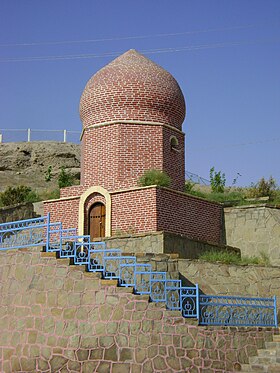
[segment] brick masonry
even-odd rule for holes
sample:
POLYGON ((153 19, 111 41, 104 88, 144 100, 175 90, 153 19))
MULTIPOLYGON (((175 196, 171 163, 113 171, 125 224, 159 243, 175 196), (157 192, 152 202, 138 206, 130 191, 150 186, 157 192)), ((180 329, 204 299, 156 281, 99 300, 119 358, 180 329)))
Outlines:
MULTIPOLYGON (((223 218, 223 209, 221 205, 178 192, 170 189, 157 187, 147 187, 123 191, 118 191, 110 193, 112 202, 111 221, 111 235, 116 236, 127 234, 148 233, 162 231, 185 236, 192 240, 207 242, 218 245, 224 244, 223 218)), ((49 201, 45 203, 45 212, 51 212, 52 221, 62 221, 64 227, 78 227, 79 197, 74 197, 69 199, 56 201, 49 201)), ((102 195, 94 194, 87 199, 85 203, 84 214, 84 233, 87 234, 87 217, 89 208, 95 201, 106 203, 102 195)))
POLYGON ((51 221, 62 221, 65 228, 78 227, 80 218, 80 234, 88 234, 88 210, 94 202, 105 202, 105 196, 88 196, 82 209, 79 213, 79 197, 91 187, 101 187, 109 193, 111 200, 111 211, 106 207, 106 218, 110 223, 106 229, 106 236, 115 235, 119 232, 142 233, 161 231, 184 235, 192 239, 207 241, 217 244, 223 243, 223 229, 222 206, 184 194, 185 168, 184 134, 181 130, 185 114, 185 101, 179 85, 171 74, 134 50, 130 50, 96 73, 88 82, 82 95, 80 103, 80 113, 83 124, 81 166, 81 185, 62 189, 60 198, 67 198, 60 201, 46 201, 44 213, 51 212, 51 221), (158 169, 166 172, 171 178, 170 189, 150 188, 140 188, 138 184, 143 172, 150 169, 158 169))
POLYGON ((0 369, 2 373, 29 372, 49 373, 54 372, 110 372, 114 373, 187 372, 231 372, 240 370, 240 364, 249 362, 249 356, 255 355, 258 348, 264 347, 264 342, 272 340, 274 330, 263 328, 198 327, 195 323, 183 318, 177 311, 168 311, 160 306, 148 302, 147 296, 138 296, 130 293, 129 289, 119 288, 91 274, 82 271, 82 267, 69 266, 65 260, 52 257, 42 257, 40 251, 24 249, 0 253, 0 279, 1 283, 0 314, 0 369))
POLYGON ((150 121, 164 123, 175 127, 181 129, 182 124, 185 117, 185 103, 183 95, 179 86, 173 76, 161 67, 134 50, 129 50, 96 73, 88 82, 82 95, 80 103, 80 115, 85 127, 94 124, 118 120, 150 121))

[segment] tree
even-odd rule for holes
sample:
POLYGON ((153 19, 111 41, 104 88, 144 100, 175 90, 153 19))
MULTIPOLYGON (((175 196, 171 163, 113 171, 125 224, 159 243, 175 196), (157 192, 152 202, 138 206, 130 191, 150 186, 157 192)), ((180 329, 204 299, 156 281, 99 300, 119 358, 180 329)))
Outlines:
POLYGON ((62 167, 61 167, 59 176, 58 177, 58 184, 59 188, 67 187, 73 185, 73 177, 70 173, 66 171, 64 166, 62 167))
POLYGON ((220 171, 218 172, 216 172, 214 168, 213 166, 210 170, 210 181, 212 192, 220 193, 224 193, 225 185, 226 181, 225 174, 220 171))

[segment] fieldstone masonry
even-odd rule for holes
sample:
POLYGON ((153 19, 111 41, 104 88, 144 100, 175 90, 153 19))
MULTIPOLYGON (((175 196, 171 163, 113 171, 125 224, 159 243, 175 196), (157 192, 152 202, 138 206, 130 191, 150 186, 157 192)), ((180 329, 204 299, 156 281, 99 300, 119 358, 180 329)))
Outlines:
MULTIPOLYGON (((199 283, 200 288, 205 294, 226 295, 250 296, 263 297, 273 297, 275 294, 278 300, 280 297, 280 266, 269 266, 269 267, 250 265, 246 266, 228 265, 220 263, 211 263, 201 260, 193 260, 179 259, 178 264, 179 272, 190 281, 194 283, 199 283)), ((280 306, 278 303, 278 309, 280 306)))
POLYGON ((253 206, 248 206, 229 208, 225 208, 224 212, 225 220, 226 240, 228 245, 231 245, 240 248, 242 255, 253 256, 259 256, 261 252, 265 253, 269 258, 272 264, 280 265, 280 208, 263 205, 251 205, 253 206))
POLYGON ((13 206, 5 207, 0 207, 0 224, 3 223, 15 221, 20 220, 30 219, 36 217, 36 213, 34 212, 34 208, 32 203, 31 202, 27 202, 27 203, 18 204, 13 206))
POLYGON ((264 342, 272 340, 273 329, 257 328, 198 327, 194 321, 183 318, 179 312, 166 310, 163 306, 148 302, 147 296, 138 296, 131 293, 132 289, 118 288, 115 281, 101 280, 97 274, 83 272, 83 267, 68 265, 67 259, 57 259, 53 253, 42 253, 35 249, 25 249, 5 252, 0 252, 0 283, 1 287, 0 310, 0 370, 5 373, 18 372, 111 372, 115 373, 142 372, 231 372, 240 370, 241 364, 249 362, 249 356, 254 355, 258 348, 264 347, 264 342))

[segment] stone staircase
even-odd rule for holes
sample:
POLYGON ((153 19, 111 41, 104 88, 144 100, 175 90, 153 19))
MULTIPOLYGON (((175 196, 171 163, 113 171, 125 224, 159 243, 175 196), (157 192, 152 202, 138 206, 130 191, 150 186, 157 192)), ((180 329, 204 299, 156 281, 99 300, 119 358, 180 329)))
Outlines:
POLYGON ((257 349, 257 356, 253 356, 249 358, 249 364, 242 364, 242 372, 259 372, 276 373, 280 373, 280 335, 273 335, 273 341, 269 342, 265 342, 265 349, 257 349))

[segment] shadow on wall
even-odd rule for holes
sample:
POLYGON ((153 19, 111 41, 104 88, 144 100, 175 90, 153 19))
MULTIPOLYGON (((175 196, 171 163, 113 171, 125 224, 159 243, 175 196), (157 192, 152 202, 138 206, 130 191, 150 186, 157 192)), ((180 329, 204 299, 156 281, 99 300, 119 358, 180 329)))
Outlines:
MULTIPOLYGON (((221 250, 222 251, 227 251, 236 253, 240 256, 240 250, 234 247, 228 246, 224 244, 219 245, 214 243, 195 240, 182 235, 178 235, 164 232, 164 253, 169 254, 174 253, 179 254, 179 258, 186 259, 198 259, 200 255, 208 251, 214 250, 217 251, 221 250)), ((223 226, 223 236, 225 231, 223 226)))
POLYGON ((32 203, 30 202, 25 202, 27 203, 18 204, 13 206, 3 207, 0 208, 0 224, 3 223, 16 221, 21 220, 31 219, 37 217, 37 215, 34 211, 34 207, 32 203))

